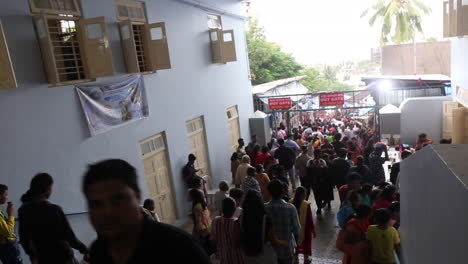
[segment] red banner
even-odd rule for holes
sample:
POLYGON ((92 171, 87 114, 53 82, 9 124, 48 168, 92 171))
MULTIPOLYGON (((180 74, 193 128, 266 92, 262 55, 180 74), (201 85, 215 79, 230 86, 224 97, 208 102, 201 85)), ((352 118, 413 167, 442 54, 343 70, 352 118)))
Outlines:
POLYGON ((292 107, 292 103, 291 98, 287 97, 288 98, 269 98, 268 101, 269 109, 274 110, 282 110, 286 109, 287 110, 291 108, 292 107))
POLYGON ((344 93, 330 93, 326 94, 320 94, 320 105, 321 107, 326 106, 342 106, 344 103, 344 93))

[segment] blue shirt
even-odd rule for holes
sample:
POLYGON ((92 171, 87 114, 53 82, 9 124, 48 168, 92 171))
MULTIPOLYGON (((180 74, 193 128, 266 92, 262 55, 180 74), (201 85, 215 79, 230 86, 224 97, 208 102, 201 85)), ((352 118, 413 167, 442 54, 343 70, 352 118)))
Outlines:
POLYGON ((343 229, 345 228, 348 218, 355 212, 354 208, 350 205, 345 205, 338 211, 337 215, 337 219, 339 227, 343 229))
POLYGON ((288 139, 289 140, 285 140, 284 145, 286 147, 294 149, 296 151, 297 151, 301 148, 299 146, 295 141, 288 139))
POLYGON ((283 200, 273 200, 265 205, 265 209, 267 214, 272 220, 273 229, 278 240, 282 240, 289 241, 289 247, 275 247, 278 258, 288 258, 293 256, 296 245, 295 240, 295 236, 298 236, 300 231, 300 224, 298 215, 297 210, 292 204, 287 203, 283 200))

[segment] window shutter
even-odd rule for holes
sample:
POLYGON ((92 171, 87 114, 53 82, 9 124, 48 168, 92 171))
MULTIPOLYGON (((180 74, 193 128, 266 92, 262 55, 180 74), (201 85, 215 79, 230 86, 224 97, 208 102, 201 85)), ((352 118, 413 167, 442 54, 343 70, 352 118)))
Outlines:
POLYGON ((0 75, 0 88, 16 88, 17 86, 16 80, 11 61, 9 54, 8 48, 4 34, 3 28, 1 22, 0 24, 0 68, 1 66, 0 75))
POLYGON ((457 30, 458 36, 467 36, 468 34, 468 1, 466 0, 458 0, 457 17, 457 30))
POLYGON ((154 23, 145 25, 146 30, 144 36, 145 46, 147 53, 147 63, 149 71, 155 71, 161 69, 167 69, 171 68, 170 59, 167 41, 165 25, 164 23, 154 23))
POLYGON ((127 21, 120 22, 119 25, 121 37, 122 49, 126 66, 127 72, 130 73, 136 73, 140 72, 137 56, 136 47, 134 37, 133 26, 131 20, 125 20, 127 21))
POLYGON ((210 42, 212 57, 212 62, 215 63, 224 63, 222 56, 222 44, 221 46, 222 40, 222 30, 218 29, 212 29, 210 30, 209 31, 210 42))
POLYGON ((83 51, 83 60, 85 67, 85 71, 87 78, 94 78, 113 75, 114 72, 112 56, 107 33, 104 17, 96 17, 98 18, 84 19, 80 19, 79 22, 80 44, 83 51))
POLYGON ((232 62, 237 60, 236 53, 235 42, 234 35, 234 31, 232 30, 226 30, 222 32, 223 37, 222 52, 223 62, 232 62))
POLYGON ((450 8, 449 3, 450 2, 447 1, 443 2, 443 36, 444 38, 448 38, 451 37, 450 34, 450 8))
POLYGON ((43 14, 34 17, 36 31, 40 46, 42 58, 44 66, 48 81, 51 84, 56 84, 60 82, 59 79, 57 67, 55 61, 55 55, 51 38, 50 39, 50 34, 48 26, 48 21, 46 16, 43 14))
POLYGON ((155 70, 170 69, 171 65, 166 31, 165 25, 164 21, 160 23, 155 23, 146 25, 147 30, 145 35, 147 36, 146 40, 148 46, 149 68, 154 71, 155 70))
POLYGON ((450 36, 457 36, 458 31, 457 30, 457 8, 457 4, 458 6, 457 0, 449 0, 449 12, 450 30, 450 36))

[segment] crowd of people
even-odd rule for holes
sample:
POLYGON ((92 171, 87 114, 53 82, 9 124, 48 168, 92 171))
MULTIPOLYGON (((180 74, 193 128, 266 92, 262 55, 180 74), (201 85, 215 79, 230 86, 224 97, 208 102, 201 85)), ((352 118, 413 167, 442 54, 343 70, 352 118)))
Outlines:
MULTIPOLYGON (((88 205, 90 220, 97 233, 97 239, 89 248, 76 237, 62 209, 48 200, 52 193, 53 179, 49 174, 41 173, 34 176, 29 189, 21 198, 22 204, 18 211, 19 219, 19 237, 14 232, 15 224, 14 205, 9 201, 5 216, 0 210, 0 259, 3 264, 21 264, 20 245, 34 264, 55 264, 76 263, 72 248, 77 250, 85 256, 85 260, 92 264, 146 263, 150 258, 169 259, 175 263, 209 263, 216 262, 230 264, 284 264, 297 263, 299 254, 303 254, 305 263, 312 263, 312 240, 317 236, 310 199, 314 200, 317 209, 315 213, 319 218, 324 210, 332 210, 331 202, 338 196, 340 207, 337 213, 337 221, 340 231, 336 245, 344 254, 343 259, 344 264, 396 263, 400 241, 398 230, 400 223, 399 215, 400 207, 398 190, 399 164, 393 164, 390 182, 386 182, 384 163, 389 160, 388 149, 384 143, 376 141, 373 130, 362 123, 343 117, 337 120, 318 118, 312 123, 293 129, 288 133, 282 125, 272 135, 271 141, 262 147, 254 134, 246 147, 243 139, 238 139, 238 147, 231 157, 231 182, 221 181, 213 203, 210 207, 205 181, 197 173, 195 166, 196 155, 190 154, 182 173, 189 190, 189 196, 192 206, 193 231, 191 236, 177 228, 159 222, 158 216, 154 212, 154 202, 147 199, 141 207, 141 196, 135 168, 123 160, 107 160, 90 165, 83 178, 82 190, 88 205), (183 247, 184 255, 178 252, 183 247)), ((0 205, 8 202, 8 187, 0 184, 0 205)), ((424 135, 420 135, 418 142, 420 148, 432 142, 424 135)), ((412 152, 401 148, 401 159, 407 158, 412 152)))
MULTIPOLYGON (((386 182, 384 164, 389 160, 388 147, 383 143, 377 141, 373 130, 360 122, 343 117, 338 120, 317 118, 313 123, 292 129, 289 134, 282 125, 272 135, 272 139, 265 146, 260 145, 257 136, 253 135, 247 147, 243 139, 238 139, 238 147, 231 157, 232 189, 226 181, 221 182, 214 200, 214 209, 210 211, 204 195, 203 181, 193 176, 191 180, 200 184, 191 188, 190 194, 193 205, 194 234, 199 238, 208 254, 214 254, 220 263, 297 263, 299 254, 303 254, 305 263, 311 263, 312 249, 312 241, 316 234, 310 200, 313 199, 317 207, 316 216, 321 217, 323 210, 332 211, 331 201, 335 200, 336 192, 340 205, 337 215, 337 221, 341 230, 337 242, 337 247, 344 252, 343 263, 395 263, 399 250, 399 204, 398 183, 399 163, 394 163, 391 172, 390 182, 386 182)), ((407 158, 412 152, 401 147, 401 159, 407 158)), ((417 141, 426 144, 431 143, 424 134, 417 141)))

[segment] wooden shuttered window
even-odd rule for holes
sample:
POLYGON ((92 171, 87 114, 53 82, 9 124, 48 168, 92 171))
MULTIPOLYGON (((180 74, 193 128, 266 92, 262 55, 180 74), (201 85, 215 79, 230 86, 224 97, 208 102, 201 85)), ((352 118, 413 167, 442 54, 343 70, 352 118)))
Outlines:
POLYGON ((0 25, 0 69, 1 67, 0 74, 0 88, 16 88, 17 86, 16 80, 9 53, 8 48, 4 34, 3 28, 1 22, 0 25))
POLYGON ((41 50, 44 66, 49 83, 53 86, 70 83, 86 81, 94 78, 112 75, 114 71, 113 66, 111 53, 108 40, 104 17, 85 19, 63 16, 53 16, 41 14, 34 16, 36 30, 41 50))
POLYGON ((123 52, 128 73, 149 72, 171 68, 171 64, 166 29, 164 22, 149 24, 135 24, 128 20, 120 23, 120 29, 123 52))
POLYGON ((212 29, 209 32, 210 42, 212 57, 212 63, 223 63, 232 62, 237 60, 235 44, 234 31, 232 30, 212 29))

